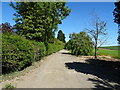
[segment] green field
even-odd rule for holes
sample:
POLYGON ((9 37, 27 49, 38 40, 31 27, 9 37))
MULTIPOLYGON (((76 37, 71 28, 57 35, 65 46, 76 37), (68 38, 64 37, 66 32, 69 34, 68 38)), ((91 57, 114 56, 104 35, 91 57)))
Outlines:
POLYGON ((111 57, 120 59, 120 50, 111 50, 107 49, 109 50, 105 49, 99 49, 98 52, 99 55, 102 55, 111 56, 111 57))
POLYGON ((101 48, 113 50, 120 50, 120 46, 109 46, 105 47, 99 47, 101 48))
MULTIPOLYGON (((120 46, 109 46, 107 47, 100 47, 98 51, 98 55, 101 55, 110 56, 114 58, 120 59, 120 46)), ((92 53, 91 55, 94 55, 94 49, 92 53)))

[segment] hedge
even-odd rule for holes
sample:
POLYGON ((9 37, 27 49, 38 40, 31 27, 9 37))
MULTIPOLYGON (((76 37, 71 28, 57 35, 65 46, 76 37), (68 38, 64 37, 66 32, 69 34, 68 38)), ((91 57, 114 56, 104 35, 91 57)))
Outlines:
POLYGON ((42 42, 38 42, 29 40, 28 41, 25 37, 12 34, 3 34, 2 37, 2 72, 3 74, 8 73, 15 71, 23 70, 25 68, 31 65, 32 63, 32 62, 36 61, 41 60, 41 58, 47 55, 48 52, 48 56, 49 55, 53 53, 62 49, 63 49, 64 45, 61 41, 57 40, 56 39, 54 43, 49 43, 48 46, 48 51, 46 54, 46 48, 44 43, 42 42))
POLYGON ((48 44, 48 55, 49 55, 60 50, 64 48, 64 43, 63 43, 57 39, 55 39, 53 44, 51 43, 48 44))

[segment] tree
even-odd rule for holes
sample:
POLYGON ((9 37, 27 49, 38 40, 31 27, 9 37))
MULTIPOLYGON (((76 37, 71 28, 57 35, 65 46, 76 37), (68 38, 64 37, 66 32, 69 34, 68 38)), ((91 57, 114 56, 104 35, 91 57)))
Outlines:
POLYGON ((9 24, 11 23, 6 22, 1 24, 0 25, 0 32, 5 33, 12 33, 13 31, 13 29, 11 25, 9 24))
POLYGON ((90 34, 92 38, 95 51, 94 56, 95 54, 95 59, 97 59, 98 48, 102 45, 104 44, 107 39, 105 37, 106 33, 107 35, 106 30, 106 22, 101 20, 100 19, 96 14, 93 18, 94 18, 92 24, 91 22, 91 26, 93 27, 89 28, 86 29, 89 34, 90 34), (102 36, 102 40, 101 38, 102 36), (105 39, 104 40, 104 38, 105 38, 105 39))
POLYGON ((93 46, 92 41, 89 35, 86 34, 86 32, 81 32, 77 34, 75 33, 70 34, 70 39, 66 45, 67 50, 68 49, 71 49, 72 50, 72 54, 77 55, 90 55, 93 49, 93 46))
POLYGON ((73 47, 72 43, 73 45, 72 40, 69 40, 65 45, 65 49, 70 50, 72 50, 72 45, 73 47))
POLYGON ((58 33, 57 39, 58 39, 63 42, 65 43, 66 42, 65 39, 65 34, 61 31, 63 30, 59 30, 58 33))
POLYGON ((120 1, 118 2, 116 2, 114 3, 116 8, 114 9, 113 14, 115 18, 114 17, 114 22, 118 24, 118 35, 119 33, 118 37, 117 41, 118 39, 118 44, 120 44, 120 1))
POLYGON ((10 5, 16 10, 16 13, 14 15, 17 17, 14 20, 16 21, 15 28, 19 31, 17 32, 21 35, 24 35, 26 38, 38 41, 41 41, 47 43, 52 39, 50 38, 54 38, 54 34, 58 27, 58 24, 61 24, 63 19, 64 19, 69 15, 70 11, 70 9, 68 9, 68 8, 65 4, 65 2, 17 2, 15 6, 12 2, 10 5))

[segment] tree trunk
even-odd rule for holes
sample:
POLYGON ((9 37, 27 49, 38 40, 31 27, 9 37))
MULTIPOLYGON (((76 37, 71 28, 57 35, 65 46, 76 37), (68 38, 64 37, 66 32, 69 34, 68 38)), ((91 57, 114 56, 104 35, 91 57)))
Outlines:
POLYGON ((95 59, 97 59, 97 46, 95 46, 95 59))
POLYGON ((95 43, 95 59, 97 59, 97 52, 98 48, 97 50, 98 40, 98 34, 99 36, 98 29, 98 22, 97 20, 96 26, 96 30, 97 30, 96 34, 95 43))

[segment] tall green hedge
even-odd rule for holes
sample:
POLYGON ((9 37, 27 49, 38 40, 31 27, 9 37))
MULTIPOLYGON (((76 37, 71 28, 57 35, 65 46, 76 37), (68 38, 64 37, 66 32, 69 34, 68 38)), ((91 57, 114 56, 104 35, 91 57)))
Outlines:
MULTIPOLYGON (((2 72, 3 74, 11 72, 18 70, 21 70, 31 65, 32 63, 32 62, 40 60, 41 58, 47 55, 46 50, 45 44, 42 42, 38 42, 29 40, 28 41, 25 37, 12 34, 3 34, 2 37, 2 72)), ((64 46, 64 44, 58 40, 55 40, 54 43, 49 43, 48 46, 49 44, 48 50, 48 54, 52 54, 52 53, 62 49, 64 46)))
POLYGON ((46 56, 46 48, 43 42, 41 42, 31 41, 31 42, 33 45, 34 53, 34 57, 33 61, 39 61, 42 57, 46 56))
POLYGON ((34 57, 33 53, 34 53, 33 47, 31 42, 27 40, 23 37, 21 37, 17 35, 8 34, 4 35, 3 33, 2 38, 2 70, 3 68, 2 72, 5 73, 16 70, 20 70, 26 67, 27 66, 31 65, 33 57, 34 57))
POLYGON ((64 43, 60 41, 57 39, 56 40, 55 38, 54 43, 49 43, 48 46, 48 55, 49 55, 60 50, 64 48, 64 43))

